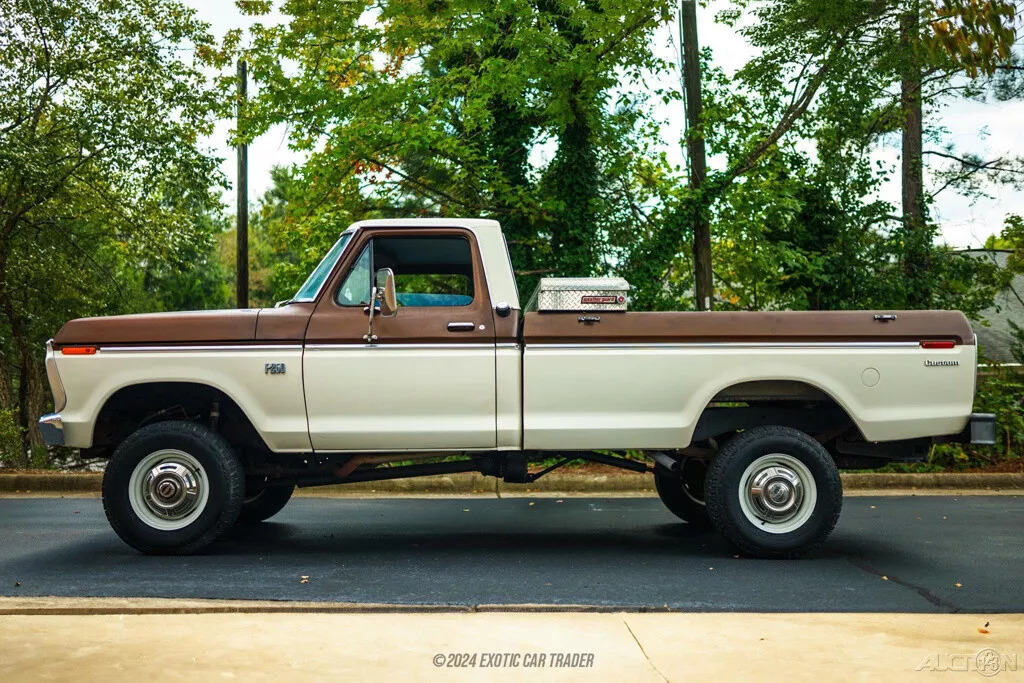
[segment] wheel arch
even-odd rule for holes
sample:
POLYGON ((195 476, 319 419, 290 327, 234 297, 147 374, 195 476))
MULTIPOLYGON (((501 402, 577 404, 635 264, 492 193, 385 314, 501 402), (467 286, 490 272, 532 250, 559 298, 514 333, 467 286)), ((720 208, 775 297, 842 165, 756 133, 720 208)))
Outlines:
POLYGON ((234 446, 251 447, 269 450, 265 440, 256 428, 255 423, 238 401, 225 390, 211 383, 188 381, 165 380, 136 382, 123 385, 112 392, 105 398, 93 422, 91 451, 97 454, 110 452, 130 434, 141 426, 163 421, 178 420, 202 421, 215 428, 234 446))
POLYGON ((766 378, 725 381, 705 402, 694 427, 691 442, 712 438, 739 429, 772 424, 792 427, 813 435, 825 433, 840 428, 844 424, 860 431, 860 425, 850 408, 831 391, 811 379, 777 378, 766 378), (816 430, 815 422, 820 422, 827 426, 816 430))

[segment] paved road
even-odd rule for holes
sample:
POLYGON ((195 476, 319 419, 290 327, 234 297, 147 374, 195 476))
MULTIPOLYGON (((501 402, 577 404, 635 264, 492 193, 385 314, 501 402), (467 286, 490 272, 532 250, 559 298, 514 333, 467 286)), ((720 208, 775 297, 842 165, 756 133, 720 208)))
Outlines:
POLYGON ((109 528, 97 499, 0 499, 0 595, 112 596, 259 599, 457 605, 544 603, 712 611, 1024 612, 1024 497, 859 497, 846 499, 841 522, 827 544, 812 557, 792 562, 738 558, 718 535, 694 533, 651 498, 549 498, 333 499, 299 498, 268 524, 235 530, 201 556, 146 557, 126 547, 109 528))

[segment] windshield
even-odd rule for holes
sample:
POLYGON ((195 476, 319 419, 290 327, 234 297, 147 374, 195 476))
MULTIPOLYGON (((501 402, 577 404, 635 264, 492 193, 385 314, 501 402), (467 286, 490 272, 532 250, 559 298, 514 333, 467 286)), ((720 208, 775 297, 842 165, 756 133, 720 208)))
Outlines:
POLYGON ((295 302, 309 302, 315 299, 323 283, 332 270, 353 234, 352 232, 344 232, 309 276, 291 300, 295 302))

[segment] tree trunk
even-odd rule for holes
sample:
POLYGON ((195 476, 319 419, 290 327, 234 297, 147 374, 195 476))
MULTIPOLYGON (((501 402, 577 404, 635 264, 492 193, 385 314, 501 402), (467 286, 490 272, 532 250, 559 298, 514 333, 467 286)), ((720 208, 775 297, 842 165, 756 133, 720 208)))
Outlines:
POLYGON ((24 467, 30 465, 30 457, 32 442, 30 431, 31 420, 30 415, 30 375, 32 368, 32 359, 25 348, 25 341, 23 337, 16 340, 19 348, 19 369, 17 403, 18 411, 17 415, 18 423, 22 430, 22 448, 19 460, 24 467))
MULTIPOLYGON (((492 120, 485 150, 497 171, 501 182, 506 185, 508 193, 500 193, 493 199, 502 219, 502 228, 506 237, 513 267, 517 270, 531 271, 537 268, 534 247, 535 226, 522 209, 516 197, 517 191, 529 196, 531 189, 529 174, 529 145, 533 129, 511 102, 501 97, 494 97, 489 104, 492 120)), ((516 278, 521 297, 528 297, 536 281, 533 277, 516 278)))
POLYGON ((551 235, 551 255, 548 264, 559 276, 585 277, 593 274, 599 262, 597 217, 593 206, 597 196, 600 181, 597 154, 593 144, 592 130, 580 107, 572 106, 576 117, 559 135, 557 152, 546 173, 545 194, 556 202, 560 209, 549 224, 551 235))
POLYGON ((919 12, 915 2, 912 10, 901 15, 901 41, 903 48, 904 64, 901 85, 901 108, 904 116, 902 130, 902 217, 905 245, 904 268, 908 284, 907 303, 910 308, 929 307, 931 300, 931 290, 929 281, 931 236, 926 223, 922 159, 923 143, 923 120, 921 94, 922 80, 920 62, 916 54, 919 30, 919 12))
MULTIPOLYGON (((28 390, 26 366, 32 361, 27 352, 21 318, 17 315, 7 280, 7 262, 8 248, 6 244, 0 244, 0 309, 6 318, 11 335, 11 344, 7 349, 17 353, 16 368, 17 375, 10 378, 13 383, 17 383, 13 398, 13 407, 16 411, 16 421, 21 430, 21 448, 19 453, 15 454, 14 465, 24 467, 28 465, 27 455, 30 444, 28 430, 28 390)), ((9 367, 16 364, 10 363, 9 367)))
MULTIPOLYGON (((706 177, 706 148, 701 126, 703 108, 698 36, 696 20, 696 0, 682 0, 680 12, 683 53, 683 76, 685 96, 687 131, 687 150, 689 161, 689 180, 692 191, 699 197, 706 177)), ((711 244, 710 225, 703 201, 694 201, 692 218, 693 234, 692 249, 695 283, 695 301, 697 310, 711 310, 713 298, 713 277, 711 263, 711 244)))
MULTIPOLYGON (((518 98, 514 92, 492 98, 488 105, 492 120, 481 152, 487 155, 499 174, 499 184, 507 187, 507 193, 499 193, 494 198, 506 237, 512 265, 518 271, 532 271, 538 269, 535 251, 535 224, 523 209, 517 194, 528 196, 534 194, 530 177, 529 152, 534 128, 514 104, 518 98)), ((519 51, 514 42, 515 17, 507 14, 496 22, 502 36, 492 50, 491 55, 512 62, 518 57, 519 51)), ((536 276, 516 277, 521 299, 526 300, 536 283, 536 276)))
MULTIPOLYGON (((249 308, 249 299, 248 198, 248 168, 247 145, 243 143, 237 146, 236 222, 236 308, 249 308)), ((239 124, 247 96, 247 63, 240 59, 237 69, 239 104, 238 102, 238 116, 239 124)))
MULTIPOLYGON (((541 181, 542 196, 551 201, 555 209, 544 227, 550 231, 551 254, 547 264, 557 275, 576 277, 592 276, 600 266, 599 229, 595 207, 599 194, 601 180, 597 151, 595 147, 591 117, 598 108, 594 101, 598 94, 585 80, 575 79, 568 86, 567 99, 572 118, 559 133, 557 150, 541 181)), ((556 9, 555 27, 572 50, 593 40, 562 3, 552 2, 551 7, 556 9)))

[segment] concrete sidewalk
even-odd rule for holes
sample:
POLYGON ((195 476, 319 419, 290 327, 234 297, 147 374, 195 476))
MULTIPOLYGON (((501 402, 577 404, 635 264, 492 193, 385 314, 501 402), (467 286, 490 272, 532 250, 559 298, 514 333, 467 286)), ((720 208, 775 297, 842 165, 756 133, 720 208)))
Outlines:
MULTIPOLYGON (((449 475, 315 487, 300 490, 300 494, 313 496, 464 495, 514 496, 519 495, 655 495, 653 476, 645 474, 566 474, 555 472, 531 484, 507 484, 498 479, 477 474, 449 475)), ((847 494, 862 492, 878 495, 882 492, 896 492, 900 495, 935 493, 945 495, 962 495, 974 492, 989 494, 1000 492, 1024 493, 1024 473, 944 473, 922 474, 843 473, 842 478, 844 490, 847 494)), ((73 494, 98 495, 103 474, 44 473, 40 474, 0 474, 0 494, 73 494)))
MULTIPOLYGON (((19 609, 27 614, 0 616, 0 680, 11 681, 47 678, 91 680, 101 679, 165 681, 226 679, 263 680, 431 679, 456 680, 617 680, 659 681, 760 678, 795 680, 904 680, 909 676, 950 676, 950 671, 1001 673, 995 680, 1011 679, 1024 670, 1024 616, 867 614, 497 613, 352 613, 353 606, 318 605, 316 613, 288 613, 289 605, 300 610, 304 603, 233 603, 225 601, 130 600, 107 604, 114 613, 70 616, 60 614, 61 607, 72 608, 76 600, 42 599, 38 601, 0 599, 0 613, 19 609), (231 609, 272 609, 276 612, 223 613, 231 609), (47 608, 33 614, 32 603, 47 608)), ((102 601, 92 600, 93 609, 102 608, 102 601)))

